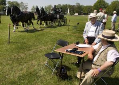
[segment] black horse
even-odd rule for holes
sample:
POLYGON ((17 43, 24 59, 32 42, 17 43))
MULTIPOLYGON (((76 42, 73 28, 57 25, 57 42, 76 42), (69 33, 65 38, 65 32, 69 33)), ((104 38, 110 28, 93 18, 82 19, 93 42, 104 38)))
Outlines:
POLYGON ((33 19, 35 19, 35 17, 33 13, 31 12, 21 12, 21 10, 16 6, 11 6, 13 7, 8 7, 6 11, 6 15, 10 15, 10 18, 14 26, 14 30, 13 30, 15 33, 17 23, 20 22, 22 23, 22 25, 26 31, 29 29, 26 29, 26 23, 28 28, 29 24, 32 24, 32 25, 34 29, 35 30, 34 26, 33 25, 32 18, 33 19))
POLYGON ((47 14, 44 9, 43 7, 39 10, 38 6, 37 8, 36 6, 36 12, 38 16, 37 17, 37 25, 40 19, 40 24, 41 26, 43 20, 45 24, 48 25, 48 22, 51 22, 53 24, 55 18, 53 14, 47 14))
POLYGON ((11 14, 11 7, 8 6, 6 9, 6 14, 7 16, 10 15, 10 18, 13 24, 14 29, 16 29, 16 26, 18 26, 18 22, 15 17, 15 16, 11 14))

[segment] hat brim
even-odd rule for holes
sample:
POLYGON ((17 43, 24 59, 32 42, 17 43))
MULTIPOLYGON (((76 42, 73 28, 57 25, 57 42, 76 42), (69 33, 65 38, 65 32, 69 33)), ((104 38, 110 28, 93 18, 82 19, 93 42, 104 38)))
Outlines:
POLYGON ((119 41, 119 37, 116 33, 115 36, 115 38, 113 39, 108 39, 103 37, 101 33, 98 37, 98 38, 103 39, 109 41, 114 41, 112 42, 116 41, 119 41))
POLYGON ((89 16, 90 20, 92 18, 96 18, 96 16, 91 17, 93 16, 89 16))

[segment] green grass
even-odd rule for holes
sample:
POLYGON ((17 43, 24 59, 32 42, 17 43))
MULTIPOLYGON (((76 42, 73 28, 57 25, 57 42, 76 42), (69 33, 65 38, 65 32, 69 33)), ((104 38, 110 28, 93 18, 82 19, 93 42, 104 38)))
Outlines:
MULTIPOLYGON (((69 80, 63 81, 64 80, 59 80, 55 74, 53 75, 51 74, 51 70, 44 65, 44 62, 45 64, 47 58, 43 55, 46 53, 51 51, 57 40, 62 39, 68 41, 71 45, 71 43, 75 43, 77 41, 83 42, 83 38, 82 35, 85 25, 85 24, 87 21, 87 16, 66 16, 68 20, 68 24, 70 25, 68 31, 68 26, 64 26, 53 28, 44 28, 44 30, 40 31, 31 31, 32 27, 30 25, 30 30, 28 33, 23 31, 25 30, 21 27, 14 32, 13 31, 12 23, 11 22, 9 16, 2 16, 2 22, 0 25, 0 85, 50 85, 78 85, 79 81, 77 77, 76 79, 76 74, 78 70, 78 67, 74 66, 72 63, 77 61, 77 58, 74 56, 68 55, 64 55, 63 64, 63 65, 67 66, 68 71, 68 75, 70 76, 69 80), (9 22, 11 24, 10 33, 11 33, 11 37, 10 44, 8 44, 8 26, 9 22), (76 26, 79 21, 80 25, 78 27, 76 26), (70 19, 70 23, 69 21, 70 19)), ((116 67, 115 71, 111 78, 106 79, 109 83, 109 85, 118 85, 119 83, 119 74, 118 76, 119 63, 116 67)), ((109 17, 106 28, 109 29, 111 28, 110 21, 111 17, 109 17)), ((40 29, 38 25, 37 26, 36 21, 34 21, 34 24, 35 28, 40 29)), ((116 44, 117 48, 119 48, 118 43, 119 42, 114 43, 116 44)), ((117 24, 116 27, 117 29, 117 24)))

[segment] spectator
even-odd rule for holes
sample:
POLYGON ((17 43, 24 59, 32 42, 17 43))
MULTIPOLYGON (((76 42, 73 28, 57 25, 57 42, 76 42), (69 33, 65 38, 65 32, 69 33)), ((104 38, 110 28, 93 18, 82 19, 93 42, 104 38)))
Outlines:
POLYGON ((97 16, 97 10, 94 10, 94 12, 97 16))
POLYGON ((104 28, 105 30, 106 23, 108 19, 108 15, 106 14, 106 10, 103 10, 104 16, 105 18, 103 20, 104 28))
MULTIPOLYGON (((94 10, 93 14, 94 12, 97 16, 97 10, 94 10)), ((88 21, 90 21, 89 16, 88 14, 88 21)))
POLYGON ((115 24, 117 20, 117 16, 116 13, 118 12, 114 11, 113 10, 113 15, 111 21, 111 26, 113 31, 115 31, 115 24))
MULTIPOLYGON (((106 71, 109 67, 113 65, 113 64, 116 60, 117 57, 119 57, 119 54, 117 50, 115 44, 114 46, 114 41, 119 41, 119 36, 115 34, 115 32, 111 30, 104 30, 103 33, 98 36, 98 38, 102 39, 101 40, 101 43, 98 44, 90 48, 92 49, 89 52, 88 57, 90 60, 85 61, 83 65, 83 68, 79 68, 79 72, 77 73, 77 77, 79 78, 83 78, 83 80, 80 85, 91 85, 93 83, 94 79, 94 78, 98 77, 106 71), (81 77, 80 76, 81 69, 83 69, 83 71, 81 77), (93 55, 95 52, 95 56, 93 58, 93 55), (88 70, 88 71, 86 70, 87 68, 88 70), (93 62, 92 60, 93 59, 93 62)), ((107 74, 101 75, 104 77, 108 77, 113 73, 114 69, 114 68, 110 70, 110 72, 105 73, 107 74)))
MULTIPOLYGON (((92 13, 89 15, 90 21, 86 23, 85 28, 83 33, 84 43, 92 45, 95 45, 100 42, 100 39, 97 38, 98 35, 101 34, 104 28, 104 27, 103 23, 100 22, 96 20, 97 18, 96 19, 96 14, 94 13, 92 13)), ((78 57, 78 62, 77 60, 76 64, 80 64, 82 58, 80 57, 78 57)))
POLYGON ((97 15, 97 21, 103 22, 103 20, 105 17, 104 18, 104 13, 102 12, 102 8, 100 8, 99 11, 100 11, 97 15))
POLYGON ((95 19, 98 19, 96 18, 96 14, 94 13, 92 13, 89 15, 90 21, 86 23, 85 28, 83 33, 84 41, 86 44, 94 45, 100 42, 100 39, 97 38, 98 35, 101 34, 104 28, 104 25, 95 19))

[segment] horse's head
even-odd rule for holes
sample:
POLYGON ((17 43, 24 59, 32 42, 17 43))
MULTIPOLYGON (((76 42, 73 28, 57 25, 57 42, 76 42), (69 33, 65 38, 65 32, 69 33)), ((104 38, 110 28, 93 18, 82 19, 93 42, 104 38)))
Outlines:
POLYGON ((46 13, 43 7, 42 7, 40 11, 41 15, 42 16, 46 15, 46 13))
POLYGON ((44 13, 45 11, 43 7, 41 9, 41 13, 44 13))
POLYGON ((11 14, 14 15, 19 15, 21 13, 20 9, 16 6, 12 6, 11 9, 11 14))
POLYGON ((38 15, 39 17, 40 15, 40 11, 38 7, 36 7, 36 12, 38 15))
POLYGON ((8 5, 8 7, 6 7, 6 13, 7 17, 9 15, 11 15, 11 9, 8 5))

